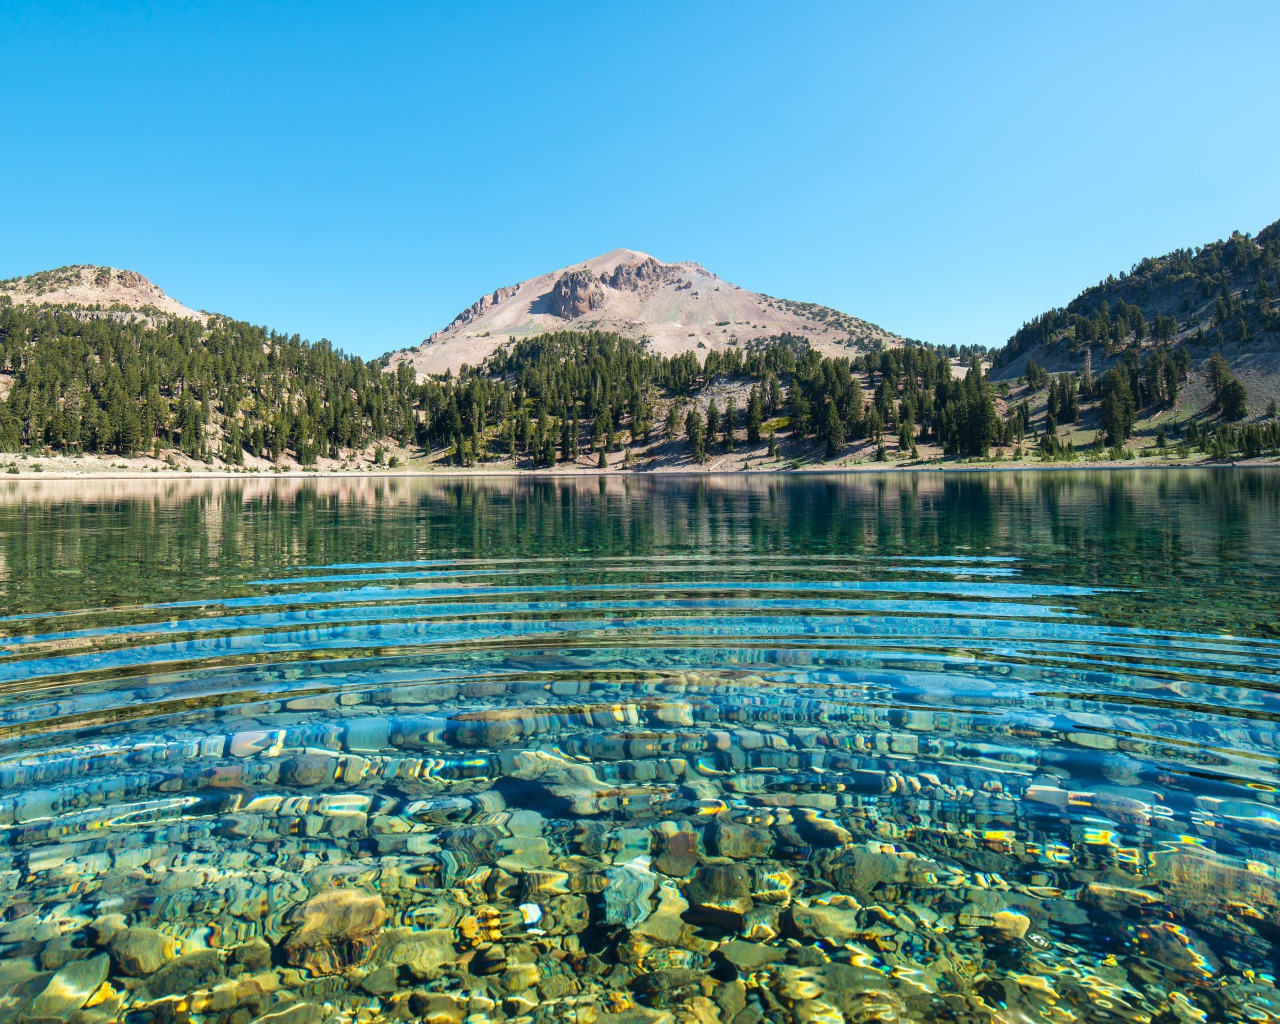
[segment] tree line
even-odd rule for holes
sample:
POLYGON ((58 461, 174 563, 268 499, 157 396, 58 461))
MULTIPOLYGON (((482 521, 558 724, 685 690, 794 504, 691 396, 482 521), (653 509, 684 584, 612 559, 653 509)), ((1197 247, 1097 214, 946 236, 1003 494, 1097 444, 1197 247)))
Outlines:
POLYGON ((194 458, 242 464, 247 454, 275 461, 288 454, 304 465, 326 458, 358 457, 369 446, 392 442, 440 451, 462 465, 495 456, 523 458, 536 466, 576 460, 588 451, 601 460, 627 442, 652 441, 661 430, 699 462, 718 449, 732 450, 740 430, 754 446, 767 434, 773 453, 780 433, 815 445, 827 457, 836 457, 855 440, 895 438, 902 451, 928 439, 955 455, 982 455, 1009 436, 978 360, 961 379, 951 372, 958 349, 918 344, 851 357, 823 357, 802 338, 786 335, 740 348, 659 357, 638 341, 603 332, 559 332, 511 342, 482 365, 419 382, 407 364, 390 372, 386 361, 366 361, 330 346, 221 317, 203 324, 178 318, 101 316, 67 308, 0 306, 0 370, 9 384, 0 406, 0 451, 94 452, 127 456, 177 450, 194 458), (706 402, 708 387, 733 380, 751 383, 745 401, 706 402))

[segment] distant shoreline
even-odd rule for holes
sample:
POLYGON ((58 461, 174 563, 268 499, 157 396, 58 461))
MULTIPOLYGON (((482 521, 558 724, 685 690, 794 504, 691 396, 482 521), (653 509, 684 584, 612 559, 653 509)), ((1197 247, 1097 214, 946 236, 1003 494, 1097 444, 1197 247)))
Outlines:
POLYGON ((1237 469, 1280 469, 1280 458, 1271 457, 1254 460, 1217 461, 1211 460, 1114 460, 1055 462, 930 463, 907 465, 888 463, 860 463, 855 465, 790 467, 748 470, 580 468, 499 469, 475 468, 343 470, 310 471, 292 468, 280 471, 256 470, 241 472, 214 470, 89 469, 77 472, 62 470, 21 470, 15 474, 0 474, 0 481, 21 482, 48 480, 215 480, 402 479, 535 478, 539 479, 609 477, 664 478, 673 477, 692 478, 744 476, 817 476, 881 474, 994 473, 1112 470, 1237 469))

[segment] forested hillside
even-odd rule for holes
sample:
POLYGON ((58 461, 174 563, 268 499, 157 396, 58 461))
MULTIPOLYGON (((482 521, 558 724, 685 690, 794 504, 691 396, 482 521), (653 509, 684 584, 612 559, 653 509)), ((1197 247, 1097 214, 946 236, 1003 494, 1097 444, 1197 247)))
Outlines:
POLYGON ((289 453, 303 464, 389 436, 410 442, 415 429, 412 374, 384 374, 377 365, 340 353, 324 342, 312 344, 244 323, 213 317, 208 329, 196 320, 173 317, 100 317, 65 308, 15 306, 0 299, 0 451, 108 452, 125 456, 174 449, 194 458, 241 464, 246 451, 274 460, 289 453))
POLYGON ((124 456, 175 454, 230 466, 288 461, 306 466, 325 460, 381 461, 385 449, 469 466, 503 460, 515 466, 609 465, 612 452, 626 465, 660 445, 665 458, 698 463, 743 444, 778 457, 786 444, 791 458, 839 458, 856 442, 889 442, 905 453, 930 443, 949 454, 981 455, 1011 432, 979 367, 960 379, 951 372, 956 350, 915 345, 849 358, 824 356, 790 334, 742 348, 657 357, 641 342, 604 332, 564 332, 523 339, 478 368, 417 382, 407 365, 389 373, 375 363, 253 325, 214 316, 207 325, 177 317, 106 316, 66 307, 26 307, 0 302, 0 450, 38 454, 90 452, 124 456))
MULTIPOLYGON (((1160 360, 1182 347, 1192 370, 1204 370, 1216 352, 1248 396, 1236 419, 1261 411, 1280 389, 1280 311, 1275 303, 1280 292, 1280 220, 1252 236, 1235 232, 1229 239, 1142 260, 1128 273, 1110 277, 1083 292, 1062 308, 1052 309, 1025 324, 993 357, 993 377, 1010 378, 1024 373, 1028 360, 1048 369, 1097 376, 1121 362, 1145 365, 1154 358, 1153 369, 1143 373, 1157 373, 1160 360)), ((1204 415, 1219 411, 1216 393, 1212 406, 1197 410, 1204 415)))
POLYGON ((588 450, 602 467, 625 445, 680 445, 685 457, 696 463, 741 444, 760 446, 770 431, 769 450, 776 454, 780 432, 790 444, 809 444, 824 458, 839 458, 857 439, 878 442, 889 432, 904 452, 931 440, 951 454, 982 455, 1005 434, 982 370, 972 370, 962 381, 951 374, 952 350, 913 345, 852 358, 822 356, 803 339, 787 335, 745 349, 709 350, 701 362, 693 350, 671 357, 651 355, 641 343, 612 334, 564 332, 519 341, 458 381, 432 380, 422 386, 419 427, 424 445, 446 448, 458 462, 469 463, 493 454, 527 458, 534 466, 576 461, 588 450))

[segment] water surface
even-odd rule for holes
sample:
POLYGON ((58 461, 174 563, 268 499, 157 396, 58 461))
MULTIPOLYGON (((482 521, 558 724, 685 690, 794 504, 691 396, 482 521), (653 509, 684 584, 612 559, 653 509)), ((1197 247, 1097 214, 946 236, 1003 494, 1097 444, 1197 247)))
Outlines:
POLYGON ((145 1022, 570 1020, 578 1024, 835 1024, 839 1021, 1274 1020, 1279 921, 1280 473, 1195 470, 782 478, 15 482, 0 489, 0 1021, 145 1022))

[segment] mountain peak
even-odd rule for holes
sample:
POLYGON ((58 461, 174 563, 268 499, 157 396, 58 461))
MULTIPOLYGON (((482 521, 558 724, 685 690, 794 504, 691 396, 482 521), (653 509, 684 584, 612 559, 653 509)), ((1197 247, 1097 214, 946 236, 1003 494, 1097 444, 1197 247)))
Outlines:
POLYGON ((0 296, 6 296, 16 305, 51 305, 114 312, 129 310, 158 313, 204 321, 207 317, 173 299, 143 275, 131 270, 91 265, 72 265, 0 281, 0 296))
POLYGON ((903 339, 867 322, 825 306, 779 299, 732 285, 693 261, 669 263, 640 251, 620 247, 602 255, 487 293, 415 348, 393 354, 391 364, 410 363, 420 375, 456 372, 464 364, 477 366, 510 339, 563 330, 603 330, 646 341, 656 354, 673 355, 689 349, 723 349, 787 333, 803 337, 825 354, 852 354, 851 350, 882 344, 899 344, 903 339))

